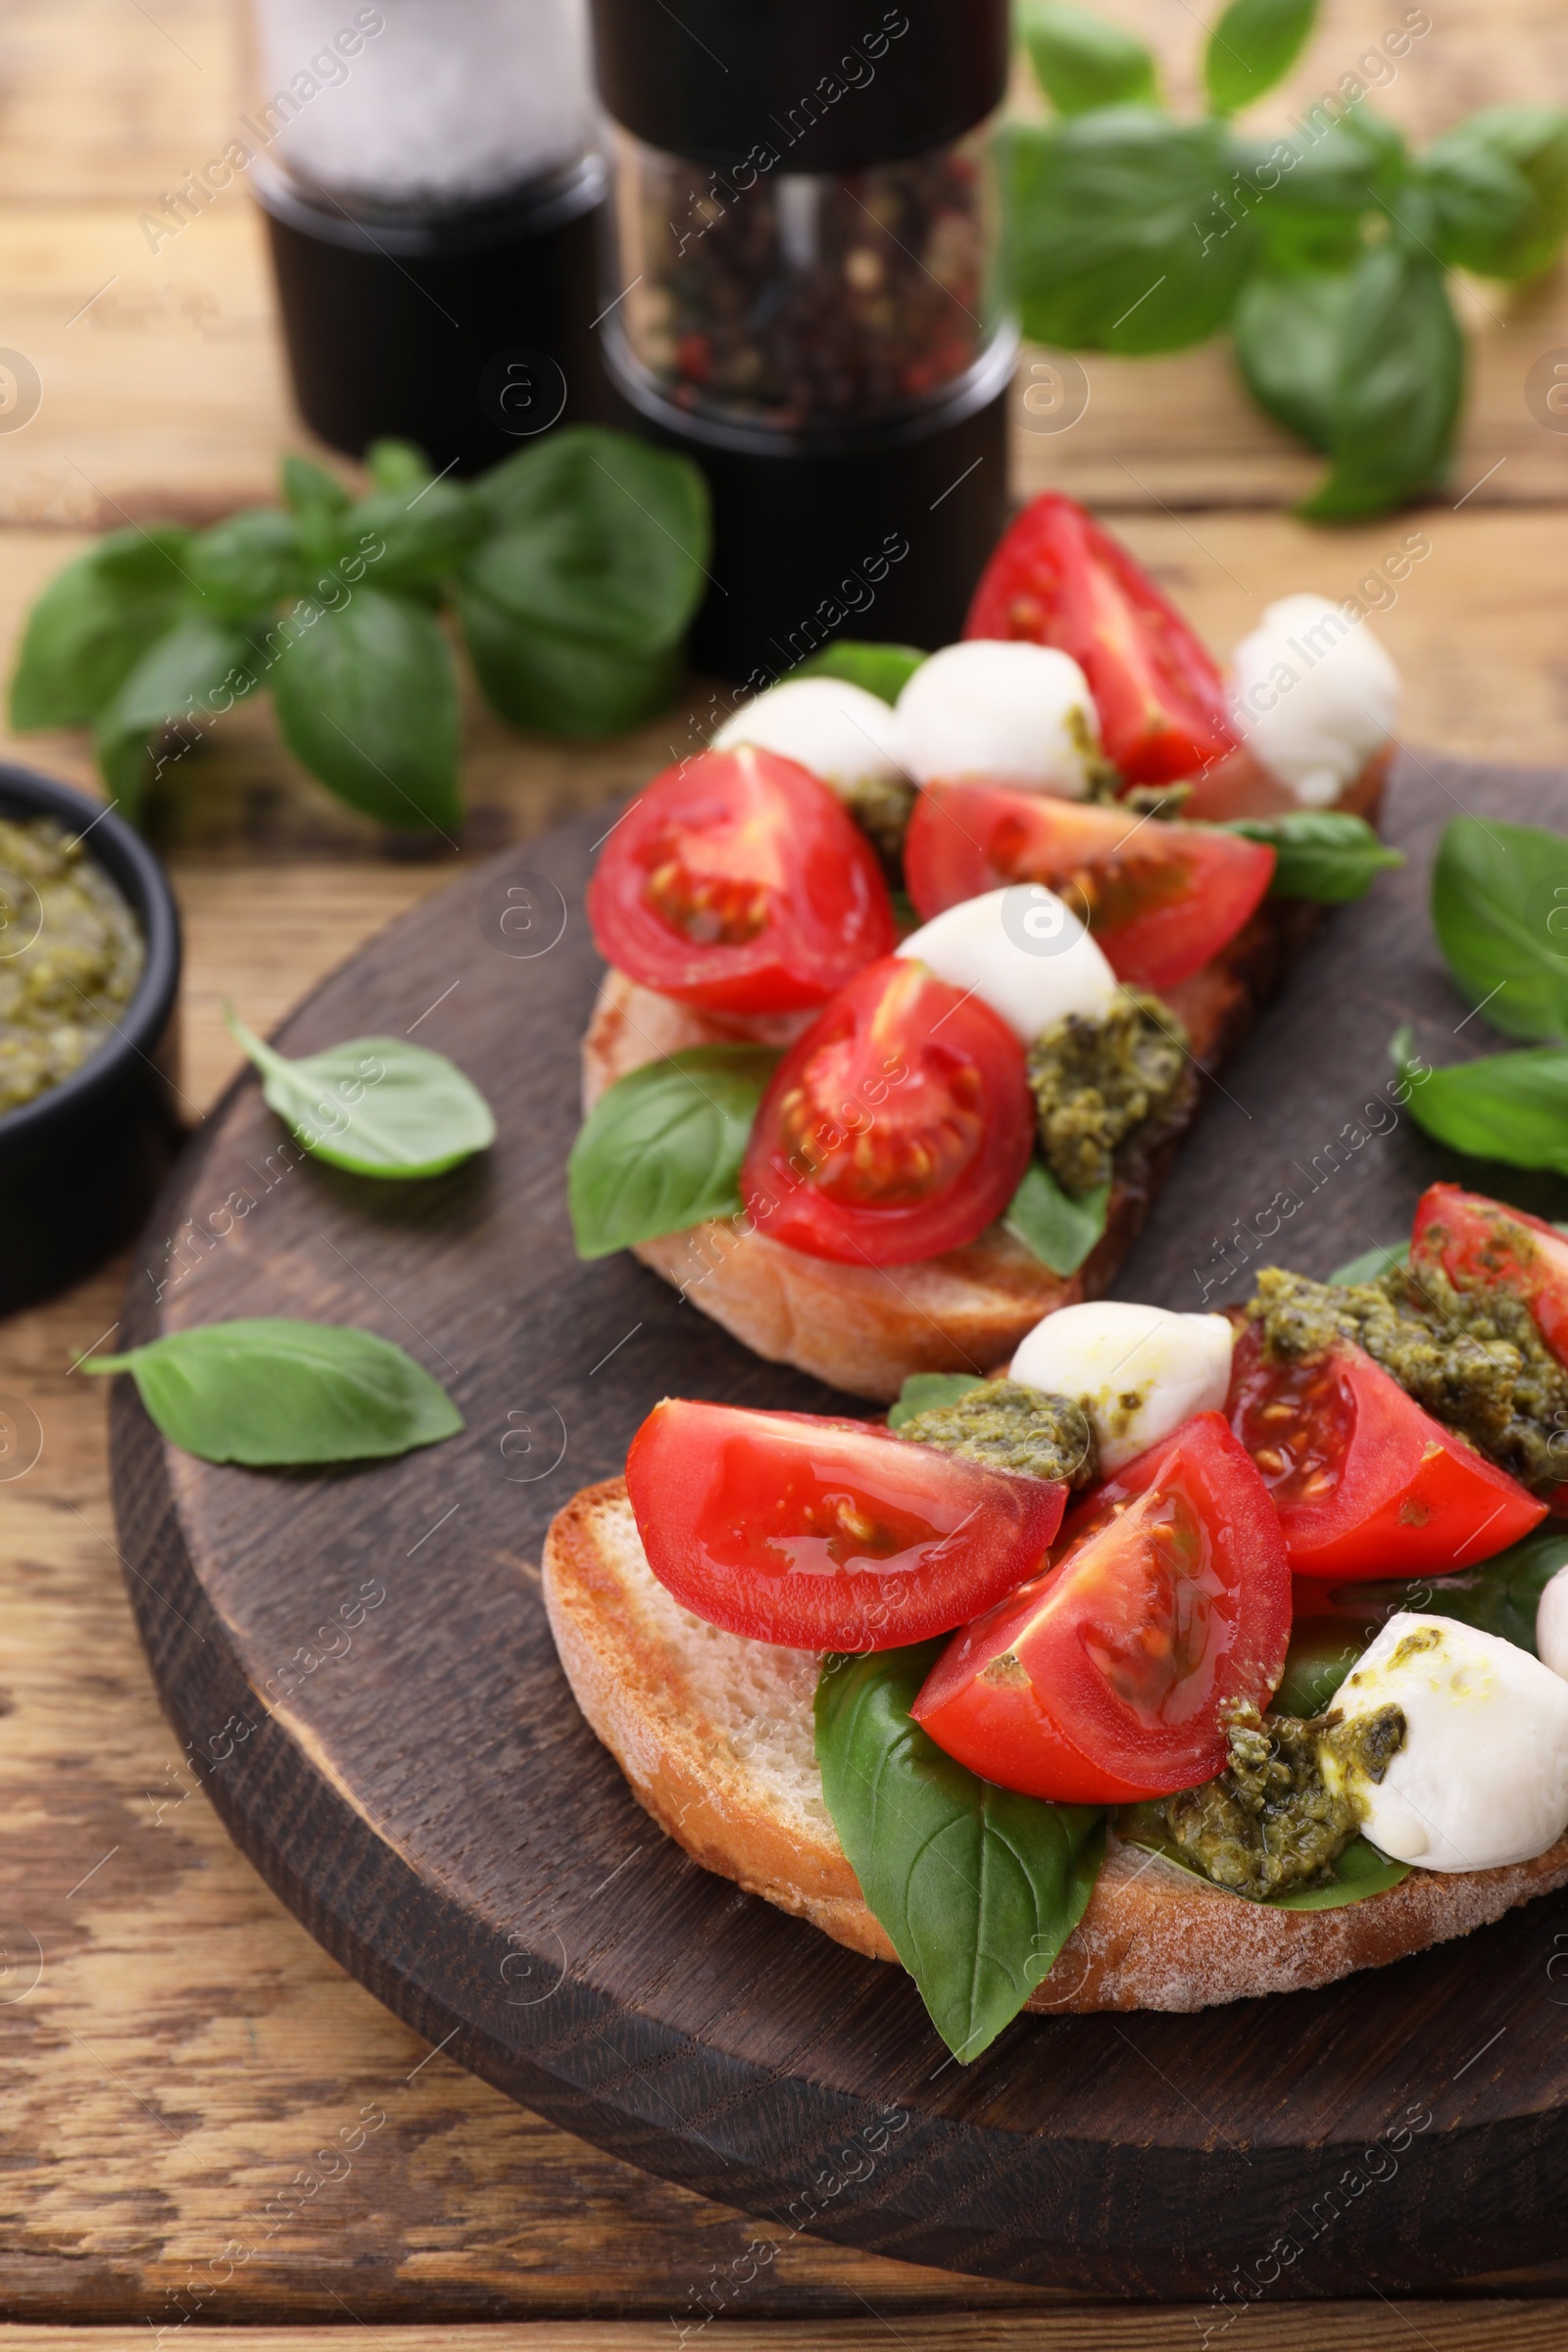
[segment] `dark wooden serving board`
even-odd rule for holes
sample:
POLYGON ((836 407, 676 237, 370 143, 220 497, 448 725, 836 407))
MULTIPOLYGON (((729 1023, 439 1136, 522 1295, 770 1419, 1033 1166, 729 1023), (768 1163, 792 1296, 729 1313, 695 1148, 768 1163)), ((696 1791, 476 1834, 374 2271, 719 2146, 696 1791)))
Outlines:
MULTIPOLYGON (((139 1254, 122 1344, 193 1323, 261 1312, 361 1322, 402 1343, 451 1388, 468 1421, 463 1438, 390 1465, 282 1476, 209 1466, 164 1446, 122 1380, 114 1400, 114 1486, 131 1594, 163 1697, 235 1839, 326 1948, 432 2041, 554 2123, 759 2217, 770 2237, 799 2228, 933 2264, 1116 2294, 1223 2298, 1410 2288, 1568 2253, 1568 1898, 1546 1899, 1465 1940, 1324 1990, 1201 2013, 1021 2020, 974 2066, 949 2062, 909 1984, 700 1870, 653 1827, 578 1715, 553 1654, 535 1566, 547 1519, 577 1486, 612 1473, 649 1403, 667 1391, 816 1410, 843 1400, 744 1351, 629 1257, 579 1266, 564 1217, 563 1164, 577 1122, 577 1048, 599 973, 580 906, 591 849, 609 819, 538 840, 423 904, 331 978, 280 1032, 288 1051, 409 1029, 469 1069, 496 1107, 501 1140, 483 1161, 424 1185, 375 1185, 292 1156, 251 1078, 234 1088, 184 1158, 139 1254)), ((1389 829, 1411 862, 1331 922, 1207 1108, 1117 1290, 1186 1309, 1244 1291, 1243 1240, 1315 1272, 1403 1231, 1420 1186, 1455 1168, 1389 1103, 1387 1040, 1404 1018, 1435 1062, 1487 1043, 1447 984, 1425 918, 1427 871, 1438 829, 1457 808, 1568 824, 1568 778, 1403 759, 1390 795, 1389 829)), ((1568 1213, 1568 1190, 1473 1165, 1465 1172, 1523 1204, 1568 1213)))

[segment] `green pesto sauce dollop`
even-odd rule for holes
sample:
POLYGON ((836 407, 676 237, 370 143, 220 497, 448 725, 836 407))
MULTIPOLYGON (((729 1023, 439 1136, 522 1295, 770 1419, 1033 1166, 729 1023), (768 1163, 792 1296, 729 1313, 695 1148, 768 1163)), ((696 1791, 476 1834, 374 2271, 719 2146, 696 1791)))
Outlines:
POLYGON ((983 1383, 950 1404, 935 1406, 905 1420, 897 1433, 902 1439, 941 1447, 989 1467, 1085 1488, 1100 1475, 1094 1433, 1084 1411, 1068 1398, 1052 1396, 1005 1378, 983 1383))
POLYGON ((1110 1010, 1101 1017, 1072 1014, 1043 1031, 1027 1051, 1028 1077, 1036 1101, 1042 1152, 1051 1172, 1065 1191, 1076 1197, 1111 1180, 1120 1154, 1150 1147, 1190 1108, 1198 1084, 1183 1024, 1155 996, 1124 988, 1110 1010))
POLYGON ((1328 1882, 1338 1857, 1360 1830, 1360 1814, 1353 1796, 1343 1791, 1351 1772, 1379 1784, 1406 1736, 1403 1712, 1392 1704, 1348 1724, 1337 1711, 1309 1721, 1239 1708, 1227 1729, 1228 1765, 1212 1782, 1163 1800, 1165 1830, 1187 1860, 1217 1885, 1253 1900, 1328 1882), (1330 1788, 1323 1774, 1324 1750, 1332 1751, 1339 1765, 1340 1792, 1330 1788))
POLYGON ((108 876, 53 819, 0 820, 0 1114, 28 1102, 74 1072, 102 1046, 136 989, 144 963, 144 945, 130 908, 108 876))
POLYGON ((1457 1291, 1439 1267, 1424 1262, 1417 1271, 1394 1266, 1373 1282, 1339 1288, 1276 1268, 1261 1269, 1248 1313, 1259 1326, 1269 1354, 1298 1361, 1322 1353, 1338 1336, 1353 1341, 1382 1365, 1420 1405, 1535 1492, 1561 1484, 1568 1464, 1568 1371, 1551 1355, 1526 1303, 1503 1292, 1457 1291))

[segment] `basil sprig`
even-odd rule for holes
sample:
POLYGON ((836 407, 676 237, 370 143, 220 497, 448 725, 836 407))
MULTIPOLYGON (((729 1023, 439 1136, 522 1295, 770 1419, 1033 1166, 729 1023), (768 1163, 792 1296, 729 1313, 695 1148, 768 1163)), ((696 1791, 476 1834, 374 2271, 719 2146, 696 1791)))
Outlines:
POLYGON ((1379 872, 1403 865, 1403 855, 1385 846, 1365 819, 1340 811, 1299 809, 1270 816, 1229 819, 1222 828, 1275 849, 1276 865, 1270 888, 1270 896, 1308 900, 1323 904, 1341 904, 1362 898, 1379 872))
POLYGON ((938 2033, 960 2063, 976 2059, 1015 2016, 1050 1970, 1086 1908, 1104 1854, 1103 1813, 1097 1808, 1054 1804, 998 1788, 947 1756, 909 1718, 909 1708, 944 1643, 939 1641, 860 1657, 831 1656, 824 1661, 815 1697, 816 1749, 828 1811, 864 1898, 913 1979, 938 2033))
POLYGON ((977 1375, 927 1373, 907 1375, 904 1381, 899 1397, 888 1412, 887 1425, 896 1432, 916 1415, 952 1403, 986 1383, 977 1375))
POLYGON ((587 426, 564 429, 508 459, 471 486, 437 477, 412 444, 384 441, 368 452, 371 488, 358 498, 326 468, 295 456, 282 466, 283 509, 246 510, 200 533, 177 528, 113 533, 65 568, 32 607, 11 691, 15 726, 93 726, 102 777, 124 814, 140 819, 152 785, 169 777, 249 693, 273 688, 283 739, 309 771, 351 806, 390 828, 454 832, 462 820, 458 678, 443 605, 455 606, 481 687, 504 717, 559 735, 612 734, 652 713, 671 697, 680 674, 682 635, 706 584, 707 492, 694 466, 614 432, 587 426))
POLYGON ((1090 1255, 1105 1230, 1111 1186, 1102 1184, 1078 1197, 1067 1194, 1039 1156, 1032 1159, 1003 1220, 1004 1227, 1054 1272, 1064 1277, 1075 1273, 1090 1255))
POLYGON ((1414 1039, 1408 1026, 1401 1027, 1390 1043, 1391 1058, 1409 1087, 1409 1110, 1419 1125, 1437 1141, 1469 1155, 1505 1161, 1514 1166, 1568 1174, 1568 1047, 1536 1047, 1473 1059, 1469 1062, 1426 1070, 1413 1059, 1414 1039))
POLYGON ((779 1055, 768 1049, 736 1044, 693 1047, 641 1066, 620 1079, 600 1098, 573 1146, 567 1169, 568 1204, 579 1257, 590 1259, 741 1210, 738 1179, 758 1108, 779 1055))
POLYGON ((1040 83, 1060 115, 1071 115, 1103 106, 1157 100, 1156 64, 1149 48, 1122 27, 1061 0, 1019 0, 1017 28, 1040 83))
POLYGON ((1217 115, 1230 115, 1248 106, 1281 80, 1296 61, 1314 25, 1318 0, 1230 0, 1205 43, 1203 69, 1210 108, 1217 115))
MULTIPOLYGON (((1229 0, 1203 48, 1207 119, 1180 121, 1157 105, 1152 57, 1132 37, 1058 0, 1022 0, 1018 32, 1054 118, 1010 124, 1003 150, 1007 252, 1025 332, 1054 345, 1139 354, 1182 349, 1228 328, 1246 384, 1261 406, 1333 464, 1302 512, 1317 520, 1374 514, 1444 479, 1465 390, 1465 352, 1447 282, 1456 268, 1514 281, 1534 276, 1554 261, 1568 232, 1568 112, 1543 107, 1493 107, 1448 130, 1421 155, 1370 108, 1365 81, 1345 73, 1332 96, 1305 110, 1285 137, 1244 133, 1233 119, 1277 84, 1301 53, 1317 23, 1317 0, 1229 0)), ((1406 54, 1413 36, 1396 27, 1386 38, 1393 55, 1406 54)))
POLYGON ((1273 1703, 1280 1712, 1310 1718, 1328 1709, 1343 1681, 1391 1615, 1400 1611, 1450 1618, 1501 1639, 1537 1656, 1536 1616, 1545 1585, 1568 1561, 1568 1528, 1546 1524, 1503 1551, 1470 1569, 1412 1580, 1396 1580, 1337 1587, 1327 1596, 1327 1613, 1298 1620, 1293 1629, 1285 1671, 1273 1703))
POLYGON ((261 1467, 316 1465, 399 1455, 458 1434, 466 1424, 441 1386, 396 1344, 359 1328, 278 1318, 240 1319, 176 1332, 123 1353, 88 1358, 78 1369, 94 1374, 130 1373, 148 1414, 167 1439, 206 1460, 261 1467))
POLYGON ((1415 1058, 1413 1034, 1406 1024, 1391 1039, 1390 1054, 1408 1085, 1411 1116, 1435 1139, 1463 1153, 1568 1175, 1568 839, 1552 830, 1458 816, 1444 829, 1432 877, 1434 927, 1451 973, 1476 1013, 1511 1037, 1544 1042, 1431 1070, 1415 1058))
MULTIPOLYGON (((1336 1908, 1396 1887, 1408 1876, 1410 1865, 1385 1856, 1361 1835, 1352 1838, 1334 1863, 1330 1879, 1322 1885, 1293 1888, 1261 1898, 1258 1908, 1305 1912, 1336 1908)), ((1117 1819, 1117 1833, 1124 1842, 1154 1852, 1206 1886, 1215 1886, 1166 1832, 1161 1807, 1149 1803, 1124 1809, 1117 1819)))
POLYGON ((399 1039, 371 1037, 347 1042, 307 1056, 288 1058, 261 1039, 225 1007, 226 1025, 263 1077, 263 1098, 312 1154, 356 1174, 403 1180, 437 1176, 490 1146, 496 1138, 495 1120, 482 1094, 445 1055, 399 1039))
POLYGON ((907 681, 929 657, 917 649, 893 643, 840 640, 798 665, 790 674, 792 679, 824 676, 844 680, 861 687, 893 706, 907 681))
POLYGON ((620 732, 665 706, 674 693, 681 667, 681 641, 706 586, 710 536, 706 489, 694 466, 618 434, 578 426, 494 467, 474 488, 488 533, 457 576, 457 605, 479 681, 496 710, 515 724, 568 737, 620 732))
POLYGON ((1459 816, 1447 823, 1439 846, 1432 881, 1432 912, 1439 943, 1455 980, 1477 1006, 1485 1003, 1488 1022, 1509 1035, 1531 1041, 1568 1039, 1568 837, 1543 828, 1459 816))

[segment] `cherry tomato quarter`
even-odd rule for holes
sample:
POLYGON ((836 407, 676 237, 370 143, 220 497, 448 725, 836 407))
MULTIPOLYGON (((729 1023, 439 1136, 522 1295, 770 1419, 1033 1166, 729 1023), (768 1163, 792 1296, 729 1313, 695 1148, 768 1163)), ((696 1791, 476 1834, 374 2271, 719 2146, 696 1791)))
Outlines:
POLYGON ((963 1622, 1038 1569, 1060 1523, 1067 1487, 993 1470, 938 1448, 903 1441, 879 1425, 666 1398, 645 1420, 629 1451, 625 1478, 652 1572, 676 1599, 707 1622, 736 1636, 816 1650, 868 1651, 923 1641, 963 1622))
POLYGON ((1051 888, 1085 920, 1120 980, 1156 990, 1175 986, 1201 968, 1240 931, 1267 893, 1277 859, 1273 849, 1225 832, 1135 815, 1129 811, 967 781, 935 783, 919 794, 905 843, 905 870, 909 893, 924 921, 951 906, 1006 884, 1031 881, 1051 888))
POLYGON ((1460 1292, 1503 1290, 1527 1304, 1548 1348, 1560 1362, 1568 1363, 1568 1238, 1543 1220, 1453 1185, 1441 1183, 1430 1186, 1417 1205, 1411 1243, 1412 1263, 1437 1265, 1460 1292))
POLYGON ((1021 1042, 984 1000, 944 983, 917 960, 893 956, 858 974, 784 1055, 759 1108, 740 1180, 747 1212, 770 1238, 811 1255, 852 1263, 898 1264, 930 1257, 970 1243, 1004 1210, 1022 1179, 1033 1148, 1035 1117, 1021 1042))
POLYGON ((1219 1413, 1197 1415, 1085 1499, 1068 1520, 1053 1565, 956 1637, 938 1660, 910 1711, 940 1746, 984 1778, 1024 1793, 1064 1802, 1116 1803, 1200 1786, 1224 1766, 1226 1715, 1240 1702, 1265 1706, 1283 1671, 1292 1619, 1290 1575, 1283 1538, 1262 1481, 1219 1413))
POLYGON ((1159 783, 1189 776, 1225 757, 1235 746, 1223 679, 1210 655, 1130 554, 1069 498, 1049 492, 1031 502, 1002 538, 978 584, 964 627, 967 638, 1026 639, 1063 650, 1081 664, 1095 699, 1106 755, 1129 782, 1159 783))
POLYGON ((1340 1342, 1323 1356, 1297 1363, 1269 1359, 1252 1325, 1236 1342, 1229 1410, 1233 1428, 1259 1470, 1278 1513, 1294 1572, 1302 1577, 1339 1583, 1444 1573, 1491 1557, 1530 1532, 1545 1516, 1546 1505, 1423 1410, 1379 1364, 1350 1342, 1340 1342))
POLYGON ((644 986, 709 1010, 750 1015, 819 1006, 860 968, 891 952, 896 935, 887 886, 871 846, 826 784, 792 760, 753 746, 703 755, 655 778, 612 829, 587 893, 588 913, 596 942, 606 958, 644 986))

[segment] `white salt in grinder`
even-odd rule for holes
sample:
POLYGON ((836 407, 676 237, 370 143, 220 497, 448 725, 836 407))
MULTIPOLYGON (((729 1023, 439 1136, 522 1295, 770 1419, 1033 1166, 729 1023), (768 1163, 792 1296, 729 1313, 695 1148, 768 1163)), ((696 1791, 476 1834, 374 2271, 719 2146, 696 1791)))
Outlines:
POLYGON ((605 196, 605 172, 596 148, 582 0, 253 0, 252 106, 239 126, 249 183, 266 213, 294 392, 305 420, 327 442, 357 457, 374 437, 399 434, 420 444, 437 469, 487 466, 559 419, 596 416, 603 399, 595 339, 594 216, 605 196))

